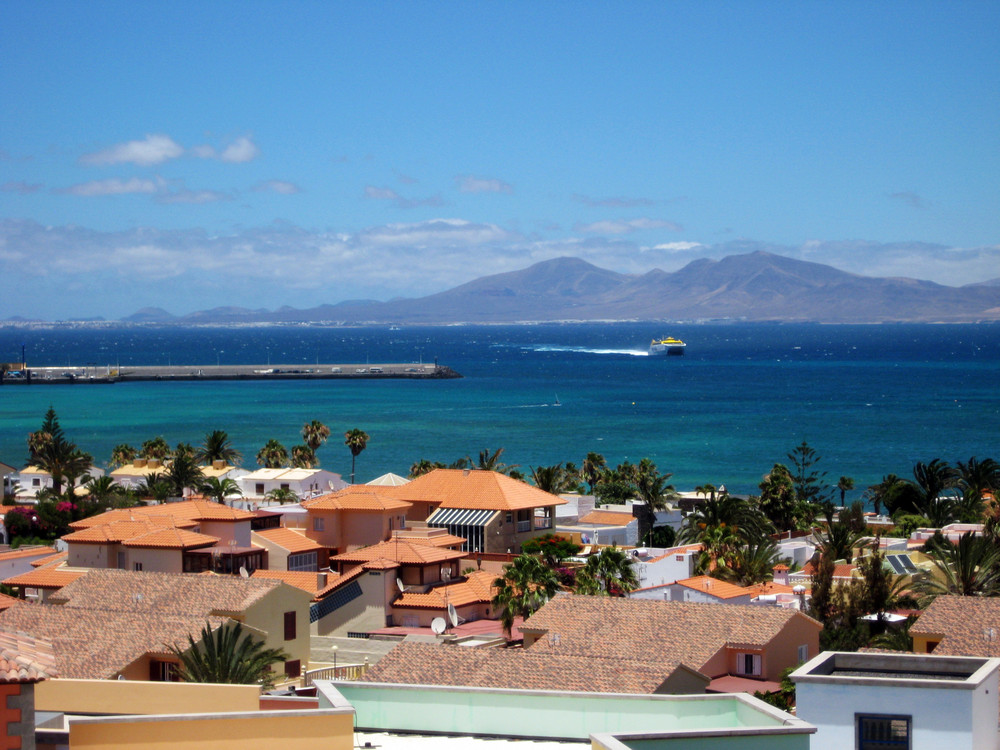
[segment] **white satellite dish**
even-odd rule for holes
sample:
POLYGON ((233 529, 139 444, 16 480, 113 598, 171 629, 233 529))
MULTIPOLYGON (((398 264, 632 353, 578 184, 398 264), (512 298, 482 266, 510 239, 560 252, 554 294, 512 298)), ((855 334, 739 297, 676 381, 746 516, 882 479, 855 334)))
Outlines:
POLYGON ((247 579, 250 577, 248 572, 245 566, 240 566, 239 571, 240 576, 245 579, 247 579))
POLYGON ((405 590, 405 585, 400 577, 396 577, 396 583, 397 587, 401 593, 406 591, 405 590))
POLYGON ((432 620, 431 627, 432 631, 436 634, 439 635, 443 634, 446 628, 446 623, 444 619, 440 617, 437 617, 432 620))
POLYGON ((456 610, 453 604, 449 603, 447 608, 448 612, 448 617, 450 622, 453 627, 457 627, 459 623, 458 620, 458 615, 456 610))
POLYGON ((446 568, 442 570, 442 580, 445 582, 449 581, 451 577, 451 573, 450 569, 446 568))

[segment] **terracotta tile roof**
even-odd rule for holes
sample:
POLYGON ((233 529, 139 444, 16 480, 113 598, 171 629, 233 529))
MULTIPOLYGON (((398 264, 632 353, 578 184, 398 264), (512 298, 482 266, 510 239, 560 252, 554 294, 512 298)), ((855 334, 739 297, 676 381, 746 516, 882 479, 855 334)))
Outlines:
POLYGON ((0 593, 0 611, 4 610, 12 606, 23 603, 23 600, 17 598, 9 595, 0 593))
POLYGON ((393 603, 394 607, 429 609, 446 609, 449 603, 457 607, 477 603, 482 603, 491 601, 495 593, 492 583, 497 578, 496 574, 483 571, 476 571, 466 575, 466 579, 433 588, 426 593, 403 592, 393 603))
POLYGON ((668 549, 665 553, 647 561, 649 563, 654 563, 665 559, 672 556, 684 554, 690 552, 699 552, 702 548, 702 544, 692 544, 668 549))
POLYGON ((189 634, 197 638, 207 620, 214 628, 225 622, 224 618, 177 614, 169 611, 134 608, 130 611, 96 610, 41 604, 23 604, 0 613, 0 630, 25 634, 52 643, 56 673, 61 677, 83 679, 110 679, 127 666, 148 653, 167 654, 169 645, 185 646, 189 634))
POLYGON ((790 594, 794 593, 794 587, 789 585, 769 581, 767 582, 748 587, 748 590, 752 592, 752 597, 758 597, 764 595, 776 594, 783 593, 790 594))
POLYGON ((579 519, 580 524, 624 526, 636 519, 632 514, 616 511, 598 510, 594 510, 579 519))
POLYGON ((84 544, 102 544, 121 543, 149 533, 167 528, 174 529, 169 519, 161 519, 140 518, 133 520, 114 520, 109 523, 91 526, 70 533, 64 536, 63 540, 69 543, 84 544))
POLYGON ((163 528, 150 531, 123 542, 123 546, 139 548, 156 548, 180 550, 186 550, 214 546, 219 542, 220 538, 191 531, 173 528, 163 528))
POLYGON ((991 657, 1000 655, 1000 598, 947 595, 941 595, 936 597, 910 628, 911 635, 917 635, 943 638, 934 650, 934 654, 991 657))
POLYGON ((820 623, 797 611, 774 607, 709 603, 676 602, 569 595, 556 595, 522 625, 522 633, 543 635, 528 649, 616 661, 624 654, 639 654, 644 662, 682 663, 699 670, 713 655, 726 646, 764 647, 770 644, 793 618, 803 618, 820 630, 820 623))
POLYGON ((50 642, 38 639, 24 633, 9 632, 0 630, 0 683, 32 683, 57 676, 54 653, 50 642))
MULTIPOLYGON (((407 535, 407 531, 403 529, 402 533, 399 531, 393 531, 393 539, 409 540, 437 547, 447 547, 456 546, 466 543, 466 538, 446 533, 424 535, 407 535)), ((441 532, 445 529, 439 529, 441 532)))
POLYGON ((0 562, 3 562, 31 557, 50 555, 55 551, 52 547, 41 547, 35 546, 6 551, 0 554, 0 562))
POLYGON ((364 570, 389 570, 401 567, 400 563, 382 558, 364 563, 360 568, 364 570))
POLYGON ((407 485, 391 488, 394 497, 413 502, 431 503, 446 508, 459 508, 493 510, 515 510, 567 504, 567 500, 538 489, 526 483, 496 472, 481 470, 436 469, 415 479, 407 485))
POLYGON ((0 516, 6 515, 7 513, 20 506, 13 505, 0 505, 0 516))
POLYGON ((60 552, 31 562, 30 565, 35 568, 43 567, 61 562, 67 559, 68 555, 68 552, 60 552))
POLYGON ((93 569, 84 577, 67 586, 49 600, 53 603, 63 603, 66 608, 79 608, 129 612, 145 610, 190 614, 203 617, 208 614, 226 615, 243 612, 283 584, 279 580, 249 579, 233 576, 139 572, 108 569, 93 569))
POLYGON ((345 510, 363 512, 379 512, 389 510, 406 510, 413 506, 410 502, 393 497, 392 487, 362 485, 351 485, 343 489, 301 502, 302 507, 312 510, 345 510))
POLYGON ((150 506, 138 506, 133 508, 113 510, 70 524, 71 528, 78 529, 96 526, 117 520, 136 520, 144 517, 152 520, 163 519, 159 525, 193 526, 202 521, 229 521, 233 522, 248 521, 254 517, 254 513, 206 500, 188 500, 179 502, 167 503, 150 506))
POLYGON ((463 559, 468 553, 405 540, 397 540, 393 539, 332 557, 331 561, 350 563, 367 563, 382 560, 405 564, 428 564, 463 559))
POLYGON ((321 599, 343 584, 347 575, 340 575, 333 573, 327 573, 323 574, 315 572, 270 570, 257 569, 250 578, 258 578, 279 580, 309 593, 316 599, 321 599), (319 586, 320 575, 325 575, 326 585, 319 586))
POLYGON ((412 643, 401 643, 390 651, 361 677, 359 681, 427 685, 450 685, 509 689, 652 694, 680 665, 676 662, 648 664, 619 659, 604 661, 563 654, 545 653, 531 649, 465 648, 455 646, 412 643))
POLYGON ((728 599, 751 595, 752 593, 749 589, 732 583, 713 578, 709 576, 702 575, 676 581, 675 584, 721 599, 728 599))
POLYGON ((296 531, 283 527, 255 530, 253 534, 291 553, 301 553, 322 550, 324 546, 296 531))
POLYGON ((148 508, 133 508, 129 509, 117 509, 69 523, 70 528, 79 531, 107 526, 119 523, 132 523, 183 528, 195 528, 198 524, 197 520, 175 518, 168 514, 161 513, 157 514, 150 513, 148 508))
MULTIPOLYGON (((834 567, 834 571, 833 575, 834 579, 850 580, 855 576, 856 566, 852 564, 837 563, 834 567)), ((801 569, 802 573, 811 577, 816 573, 816 567, 813 561, 809 560, 801 569)))
POLYGON ((40 568, 2 580, 4 585, 51 590, 60 589, 92 571, 85 569, 74 569, 57 566, 40 568))

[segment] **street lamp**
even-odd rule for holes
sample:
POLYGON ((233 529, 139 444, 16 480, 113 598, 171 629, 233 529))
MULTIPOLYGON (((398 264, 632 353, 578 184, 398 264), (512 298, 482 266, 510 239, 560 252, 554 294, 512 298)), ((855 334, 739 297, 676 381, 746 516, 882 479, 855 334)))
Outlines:
POLYGON ((332 649, 334 660, 334 669, 335 671, 334 676, 336 676, 337 664, 337 659, 338 645, 333 645, 332 649))

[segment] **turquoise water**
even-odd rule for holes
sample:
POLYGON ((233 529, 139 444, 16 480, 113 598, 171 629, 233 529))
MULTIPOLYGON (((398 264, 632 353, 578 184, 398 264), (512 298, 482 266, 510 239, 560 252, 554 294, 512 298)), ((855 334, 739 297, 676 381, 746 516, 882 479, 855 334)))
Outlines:
POLYGON ((26 458, 25 438, 53 404, 69 437, 104 465, 114 445, 163 435, 170 443, 199 442, 210 429, 225 429, 250 466, 257 451, 272 436, 289 446, 299 442, 302 423, 318 418, 332 428, 333 438, 318 451, 323 467, 348 475, 351 455, 342 442, 342 433, 357 426, 370 434, 368 449, 358 458, 358 482, 392 470, 403 475, 418 458, 447 461, 504 446, 504 460, 524 468, 570 460, 579 464, 588 451, 599 451, 612 463, 650 456, 681 490, 709 482, 737 491, 753 491, 765 472, 804 439, 817 450, 833 484, 842 474, 854 477, 859 490, 889 472, 909 476, 915 460, 1000 457, 1000 326, 926 326, 692 325, 655 329, 639 323, 384 329, 320 329, 316 328, 57 330, 0 329, 0 360, 19 360, 22 342, 33 365, 274 363, 440 361, 467 376, 459 380, 425 381, 220 382, 8 387, 0 388, 0 461, 20 466, 26 458), (644 354, 652 335, 676 335, 689 342, 685 357, 651 358, 644 354))

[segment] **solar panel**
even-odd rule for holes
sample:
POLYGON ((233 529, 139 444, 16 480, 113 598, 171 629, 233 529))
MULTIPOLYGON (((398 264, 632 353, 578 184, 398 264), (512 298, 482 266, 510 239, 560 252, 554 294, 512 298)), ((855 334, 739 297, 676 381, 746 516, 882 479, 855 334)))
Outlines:
POLYGON ((910 575, 919 571, 907 554, 895 554, 893 555, 887 555, 886 560, 891 566, 896 574, 901 575, 910 575))

